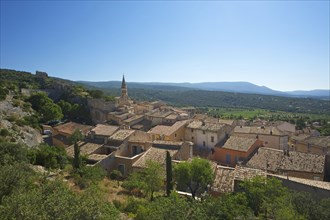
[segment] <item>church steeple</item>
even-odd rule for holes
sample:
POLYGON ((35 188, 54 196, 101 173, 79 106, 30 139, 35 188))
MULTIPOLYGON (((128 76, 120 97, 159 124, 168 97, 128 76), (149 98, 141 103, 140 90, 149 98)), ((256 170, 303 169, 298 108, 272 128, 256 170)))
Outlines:
POLYGON ((123 74, 123 76, 121 88, 126 88, 124 89, 128 88, 126 86, 125 78, 123 74))
POLYGON ((121 89, 121 95, 118 101, 119 105, 119 106, 130 105, 129 100, 127 88, 127 85, 126 84, 124 75, 123 74, 121 89))

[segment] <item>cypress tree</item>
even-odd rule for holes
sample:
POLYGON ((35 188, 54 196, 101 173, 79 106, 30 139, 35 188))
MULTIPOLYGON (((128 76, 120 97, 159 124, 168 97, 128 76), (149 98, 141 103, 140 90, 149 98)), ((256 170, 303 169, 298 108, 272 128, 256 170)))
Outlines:
POLYGON ((80 150, 79 146, 77 142, 75 142, 74 145, 74 152, 73 167, 75 170, 79 170, 81 165, 80 150))
POLYGON ((166 192, 167 196, 169 196, 171 191, 172 190, 173 190, 172 172, 172 163, 170 154, 167 150, 166 157, 166 192))

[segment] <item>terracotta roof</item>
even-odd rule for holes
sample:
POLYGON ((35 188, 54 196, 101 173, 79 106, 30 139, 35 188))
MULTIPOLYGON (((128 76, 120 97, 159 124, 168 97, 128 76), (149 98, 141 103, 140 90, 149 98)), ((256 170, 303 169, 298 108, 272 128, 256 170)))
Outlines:
POLYGON ((173 113, 169 111, 159 111, 161 112, 157 111, 153 113, 148 116, 155 117, 157 117, 164 118, 173 113))
MULTIPOLYGON (((83 155, 89 155, 93 153, 99 148, 103 146, 103 144, 99 144, 87 142, 78 142, 78 146, 80 147, 80 154, 83 155)), ((73 157, 74 155, 74 145, 72 145, 67 148, 66 147, 66 151, 68 155, 68 156, 73 157)))
POLYGON ((234 183, 234 173, 235 169, 230 167, 221 166, 217 166, 215 173, 215 178, 212 187, 210 188, 214 191, 222 193, 232 192, 233 191, 234 183))
POLYGON ((257 140, 256 138, 249 138, 243 137, 231 136, 226 142, 224 146, 222 148, 234 150, 238 151, 242 151, 247 152, 250 148, 257 140))
POLYGON ((143 115, 132 115, 134 116, 127 118, 129 119, 123 120, 126 122, 131 122, 135 120, 140 119, 144 117, 143 115))
POLYGON ((90 156, 89 154, 87 158, 90 160, 97 161, 98 161, 102 160, 109 156, 110 155, 100 154, 90 154, 90 156))
POLYGON ((258 127, 236 126, 234 129, 234 133, 239 133, 256 134, 271 135, 275 135, 280 136, 285 135, 275 127, 258 127))
POLYGON ((169 115, 165 118, 168 119, 173 120, 177 119, 178 115, 174 113, 173 113, 169 115))
POLYGON ((114 126, 101 124, 97 124, 95 128, 92 129, 93 133, 94 131, 96 135, 110 136, 120 128, 118 126, 114 126))
POLYGON ((186 125, 188 121, 186 120, 184 121, 179 121, 174 124, 171 126, 158 125, 151 129, 148 133, 155 134, 163 135, 167 135, 167 136, 172 134, 182 127, 186 125))
POLYGON ((242 181, 247 179, 251 179, 257 176, 260 176, 267 177, 267 173, 264 171, 260 169, 256 169, 237 165, 235 168, 235 180, 240 180, 242 181))
POLYGON ((234 181, 237 180, 242 181, 244 180, 253 178, 257 176, 262 176, 266 177, 266 173, 263 171, 258 169, 254 169, 246 167, 240 166, 236 166, 235 168, 217 165, 215 173, 215 178, 211 189, 214 191, 221 193, 233 192, 234 190, 234 181))
POLYGON ((214 131, 216 132, 229 125, 218 123, 205 123, 201 121, 196 121, 196 120, 192 122, 186 127, 192 129, 196 129, 210 131, 214 131))
POLYGON ((92 128, 92 126, 86 125, 81 124, 73 122, 67 122, 69 123, 62 124, 55 127, 53 128, 59 132, 65 133, 69 135, 72 135, 76 129, 80 130, 84 133, 82 134, 87 134, 92 128))
POLYGON ((283 151, 281 150, 274 149, 262 147, 263 148, 259 148, 258 152, 248 161, 247 166, 259 169, 266 169, 273 172, 277 172, 279 170, 286 170, 307 172, 318 173, 323 173, 324 169, 325 157, 324 155, 320 155, 304 153, 295 151, 290 151, 289 156, 285 155, 283 151))
POLYGON ((324 136, 316 137, 310 136, 301 141, 305 143, 318 146, 330 149, 330 136, 324 136))
POLYGON ((134 130, 119 130, 115 132, 110 138, 112 140, 122 141, 129 137, 130 135, 134 133, 134 130))
POLYGON ((177 153, 178 151, 179 150, 174 150, 164 149, 156 147, 152 147, 144 153, 133 165, 133 167, 141 168, 145 168, 146 166, 147 161, 149 160, 160 163, 162 165, 166 164, 165 163, 166 155, 167 150, 170 153, 171 157, 177 153))

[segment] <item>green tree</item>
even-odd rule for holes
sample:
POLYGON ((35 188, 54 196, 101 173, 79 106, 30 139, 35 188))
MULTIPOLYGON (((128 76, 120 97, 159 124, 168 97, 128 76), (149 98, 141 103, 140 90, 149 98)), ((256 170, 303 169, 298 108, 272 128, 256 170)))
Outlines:
POLYGON ((19 162, 24 162, 28 161, 27 154, 27 148, 24 146, 19 145, 21 144, 16 144, 4 142, 0 143, 0 166, 13 164, 19 162))
POLYGON ((83 139, 84 136, 83 135, 79 129, 76 129, 72 135, 70 137, 70 142, 74 144, 74 152, 73 167, 75 170, 79 170, 81 167, 81 163, 80 148, 78 144, 79 141, 83 139))
POLYGON ((38 113, 42 115, 42 120, 45 122, 47 122, 51 120, 55 120, 60 119, 63 117, 62 110, 58 105, 54 103, 52 99, 51 99, 44 93, 38 93, 31 95, 29 99, 27 100, 32 104, 32 108, 36 110, 38 113))
POLYGON ((280 180, 273 178, 266 178, 258 176, 253 179, 244 181, 240 186, 247 197, 248 201, 248 206, 253 210, 255 215, 263 217, 266 219, 299 219, 304 218, 295 211, 293 206, 290 200, 290 197, 287 188, 283 187, 280 180))
POLYGON ((61 108, 56 104, 51 102, 52 103, 47 103, 42 107, 41 108, 39 112, 40 114, 41 112, 42 116, 44 122, 48 122, 52 120, 59 120, 63 118, 63 116, 61 108))
POLYGON ((90 96, 97 99, 98 98, 102 98, 103 96, 103 91, 99 90, 90 90, 88 91, 90 95, 90 96))
POLYGON ((202 190, 206 190, 208 185, 212 183, 214 178, 214 173, 211 167, 211 165, 209 161, 201 158, 192 158, 194 159, 190 162, 182 162, 178 164, 174 167, 174 178, 177 184, 177 188, 185 190, 188 187, 191 193, 193 198, 195 199, 195 198, 197 191, 202 190))
POLYGON ((118 188, 119 186, 119 181, 120 181, 122 177, 122 173, 118 170, 113 170, 110 174, 110 176, 109 174, 110 179, 115 180, 117 180, 118 188))
POLYGON ((166 193, 168 197, 173 189, 173 185, 172 168, 172 162, 171 157, 169 152, 167 150, 166 155, 166 193))
POLYGON ((38 148, 34 148, 29 150, 28 152, 28 156, 30 160, 30 163, 43 166, 47 168, 51 168, 54 169, 59 168, 63 169, 67 163, 67 157, 66 152, 63 147, 54 146, 50 146, 46 144, 40 144, 38 148))
POLYGON ((299 129, 300 130, 306 127, 305 122, 301 116, 298 120, 297 118, 296 125, 296 129, 299 129))
POLYGON ((146 168, 140 171, 132 173, 128 179, 122 184, 123 187, 129 190, 139 189, 145 191, 147 195, 148 193, 150 196, 150 200, 152 201, 154 196, 154 192, 158 191, 162 188, 163 184, 163 172, 164 172, 162 167, 159 163, 151 161, 147 161, 146 164, 146 168))
POLYGON ((145 182, 146 186, 147 193, 151 194, 150 195, 150 200, 154 200, 153 199, 154 192, 158 191, 162 188, 163 184, 163 170, 162 166, 158 163, 153 161, 147 161, 146 165, 147 165, 143 172, 144 173, 143 180, 145 182))

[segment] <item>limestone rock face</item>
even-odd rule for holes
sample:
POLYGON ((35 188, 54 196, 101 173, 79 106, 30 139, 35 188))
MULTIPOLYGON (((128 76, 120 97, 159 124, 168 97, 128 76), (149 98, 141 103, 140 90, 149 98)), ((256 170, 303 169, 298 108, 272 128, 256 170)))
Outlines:
POLYGON ((2 140, 11 142, 24 144, 30 147, 34 147, 38 145, 44 141, 40 132, 40 131, 29 126, 25 125, 22 125, 18 122, 26 116, 30 116, 33 112, 26 111, 21 108, 20 105, 16 106, 15 107, 13 103, 16 101, 9 95, 6 100, 0 101, 0 130, 7 130, 9 134, 1 136, 2 140))

